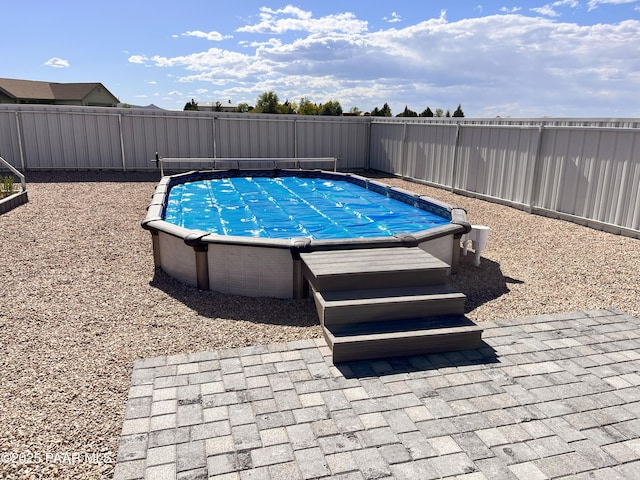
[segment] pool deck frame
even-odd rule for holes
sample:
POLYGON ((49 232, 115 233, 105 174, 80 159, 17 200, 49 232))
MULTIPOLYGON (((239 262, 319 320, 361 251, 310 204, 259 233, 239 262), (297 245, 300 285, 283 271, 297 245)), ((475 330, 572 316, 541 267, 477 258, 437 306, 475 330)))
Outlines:
POLYGON ((162 178, 156 188, 141 227, 151 231, 155 266, 175 277, 202 290, 214 290, 223 293, 284 298, 301 298, 308 295, 308 287, 303 277, 300 253, 316 251, 345 250, 368 248, 419 247, 451 265, 451 272, 455 273, 459 258, 460 238, 471 229, 464 210, 423 195, 417 194, 351 173, 331 172, 320 170, 282 170, 270 171, 242 170, 218 171, 194 171, 162 178), (331 178, 350 182, 381 194, 386 195, 451 219, 449 224, 418 232, 387 237, 317 240, 304 237, 282 239, 227 236, 183 228, 166 222, 163 217, 169 190, 174 184, 225 176, 278 175, 282 174, 331 178), (264 253, 264 249, 274 249, 267 257, 280 257, 261 267, 259 258, 246 258, 254 253, 264 253), (291 258, 286 264, 280 265, 285 258, 291 258), (280 255, 276 251, 287 252, 286 256, 280 255), (259 285, 251 286, 252 281, 259 285))

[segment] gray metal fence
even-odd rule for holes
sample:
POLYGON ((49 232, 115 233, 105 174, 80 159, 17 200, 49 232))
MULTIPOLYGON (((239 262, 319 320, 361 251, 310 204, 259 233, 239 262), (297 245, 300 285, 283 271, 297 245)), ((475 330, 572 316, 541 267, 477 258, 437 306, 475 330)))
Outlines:
MULTIPOLYGON (((0 154, 24 170, 93 169, 141 170, 155 168, 150 162, 157 152, 164 157, 293 157, 335 157, 340 159, 340 168, 344 170, 357 170, 365 167, 369 153, 369 119, 349 117, 304 117, 293 115, 263 115, 214 112, 182 112, 136 109, 124 109, 26 105, 0 105, 0 154)), ((196 164, 185 167, 197 168, 196 164)))
POLYGON ((456 192, 506 204, 532 212, 562 218, 601 229, 640 238, 640 120, 569 119, 565 120, 516 120, 458 121, 450 120, 406 122, 402 124, 375 119, 371 126, 371 148, 370 167, 436 186, 447 188, 456 192))
MULTIPOLYGON (((0 105, 0 155, 21 170, 92 169, 142 170, 156 168, 150 161, 156 152, 165 157, 203 157, 282 158, 337 157, 340 171, 373 169, 543 214, 560 217, 599 228, 640 238, 640 119, 493 119, 333 117, 239 114, 216 112, 187 112, 59 106, 19 105, 0 105)), ((183 166, 188 169, 202 167, 197 164, 183 166)), ((324 165, 309 165, 318 169, 324 165)))

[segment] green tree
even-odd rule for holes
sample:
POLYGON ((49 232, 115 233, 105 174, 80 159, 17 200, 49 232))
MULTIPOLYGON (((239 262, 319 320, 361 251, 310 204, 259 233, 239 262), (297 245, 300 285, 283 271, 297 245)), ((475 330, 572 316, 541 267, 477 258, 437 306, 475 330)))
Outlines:
POLYGON ((376 106, 371 112, 371 116, 378 116, 391 117, 392 115, 391 110, 388 104, 386 102, 380 110, 376 106))
POLYGON ((453 117, 463 117, 465 116, 461 108, 461 104, 460 103, 455 111, 454 110, 453 117))
POLYGON ((341 116, 343 112, 341 105, 338 101, 329 101, 319 106, 319 114, 329 116, 341 116))
POLYGON ((297 111, 298 115, 318 115, 319 113, 317 104, 311 102, 308 98, 302 97, 298 106, 297 111))
POLYGON ((222 110, 222 106, 221 102, 217 101, 216 100, 215 106, 214 104, 213 110, 217 112, 221 112, 222 110))
POLYGON ((357 106, 353 106, 349 109, 349 113, 353 115, 358 115, 358 116, 362 114, 362 110, 360 110, 357 106))
POLYGON ((434 117, 434 114, 432 110, 428 107, 419 115, 422 117, 434 117))
POLYGON ((290 103, 287 98, 283 104, 279 105, 278 106, 278 112, 276 113, 287 114, 295 114, 296 112, 296 107, 295 103, 290 103))
POLYGON ((449 118, 450 116, 451 118, 451 114, 449 109, 447 109, 445 115, 445 117, 449 118))
POLYGON ((280 113, 278 107, 279 98, 275 92, 269 91, 270 92, 265 92, 258 97, 255 107, 253 111, 256 113, 280 113))
POLYGON ((252 108, 246 103, 239 103, 236 108, 236 112, 243 113, 249 112, 252 108))
POLYGON ((435 117, 442 117, 444 116, 444 112, 443 109, 439 108, 437 108, 435 112, 435 117))
POLYGON ((397 115, 397 117, 416 117, 418 116, 416 112, 409 109, 408 106, 405 106, 405 108, 403 112, 397 115))
POLYGON ((198 105, 198 103, 194 101, 194 99, 190 100, 192 101, 186 103, 184 107, 184 111, 197 111, 199 110, 198 105))

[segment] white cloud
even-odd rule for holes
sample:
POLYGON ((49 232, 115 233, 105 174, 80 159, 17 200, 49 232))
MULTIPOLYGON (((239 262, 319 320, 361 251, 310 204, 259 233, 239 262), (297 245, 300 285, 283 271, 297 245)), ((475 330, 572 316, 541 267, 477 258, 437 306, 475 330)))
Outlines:
POLYGON ((392 12, 390 17, 383 17, 383 20, 387 21, 389 23, 395 23, 400 22, 403 20, 402 17, 395 12, 392 12))
MULTIPOLYGON (((628 98, 635 98, 640 80, 640 21, 630 20, 616 24, 584 25, 511 13, 448 22, 444 10, 439 17, 404 27, 369 32, 360 20, 348 13, 354 28, 345 28, 345 24, 336 24, 332 30, 326 17, 318 18, 295 7, 280 10, 262 9, 260 24, 246 27, 243 45, 236 51, 216 47, 179 56, 154 55, 149 60, 154 66, 169 69, 179 82, 203 82, 214 96, 222 98, 255 98, 264 91, 275 90, 282 99, 298 100, 304 96, 315 102, 338 99, 344 106, 355 105, 366 111, 387 101, 396 114, 406 105, 419 112, 427 107, 453 109, 461 102, 466 115, 494 114, 504 116, 571 114, 576 115, 597 115, 604 109, 628 105, 628 98), (295 38, 276 33, 304 25, 308 30, 298 30, 295 38), (272 38, 251 35, 259 30, 268 33, 272 38), (284 25, 285 17, 302 23, 284 25)), ((574 1, 549 3, 551 10, 560 6, 574 8, 574 1)))
POLYGON ((227 39, 234 37, 230 35, 223 35, 216 31, 204 32, 197 30, 193 31, 188 31, 181 34, 183 36, 202 38, 211 41, 221 41, 227 39))
POLYGON ((603 4, 611 4, 616 5, 634 3, 638 0, 589 0, 588 3, 588 11, 591 11, 595 9, 600 5, 603 4))
POLYGON ((367 30, 368 22, 360 20, 351 12, 328 15, 324 17, 314 18, 311 13, 292 6, 288 6, 282 9, 274 10, 262 6, 260 16, 261 20, 259 23, 238 28, 236 32, 281 34, 290 31, 300 31, 313 33, 342 32, 356 34, 367 30))
POLYGON ((500 8, 499 11, 503 13, 515 13, 521 10, 521 7, 517 7, 517 6, 510 8, 504 7, 504 6, 500 8))
POLYGON ((69 62, 66 60, 56 57, 52 57, 43 64, 47 66, 55 68, 66 68, 70 66, 69 62))
POLYGON ((545 16, 552 17, 559 17, 560 13, 556 9, 560 7, 564 7, 575 8, 579 6, 579 2, 576 0, 558 0, 558 1, 542 6, 543 7, 531 8, 530 10, 545 16))
POLYGON ((557 17, 561 15, 550 5, 545 5, 541 7, 531 8, 530 10, 545 16, 552 17, 557 17))
POLYGON ((148 59, 146 56, 142 55, 131 55, 128 60, 130 63, 139 64, 144 64, 148 59))

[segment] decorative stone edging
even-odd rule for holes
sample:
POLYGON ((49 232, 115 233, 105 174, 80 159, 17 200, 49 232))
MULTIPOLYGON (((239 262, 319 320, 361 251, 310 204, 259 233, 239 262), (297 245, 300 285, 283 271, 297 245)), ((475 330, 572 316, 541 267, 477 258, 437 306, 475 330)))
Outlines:
POLYGON ((0 200, 0 215, 1 215, 19 206, 28 202, 27 190, 22 191, 14 194, 4 198, 0 200))

